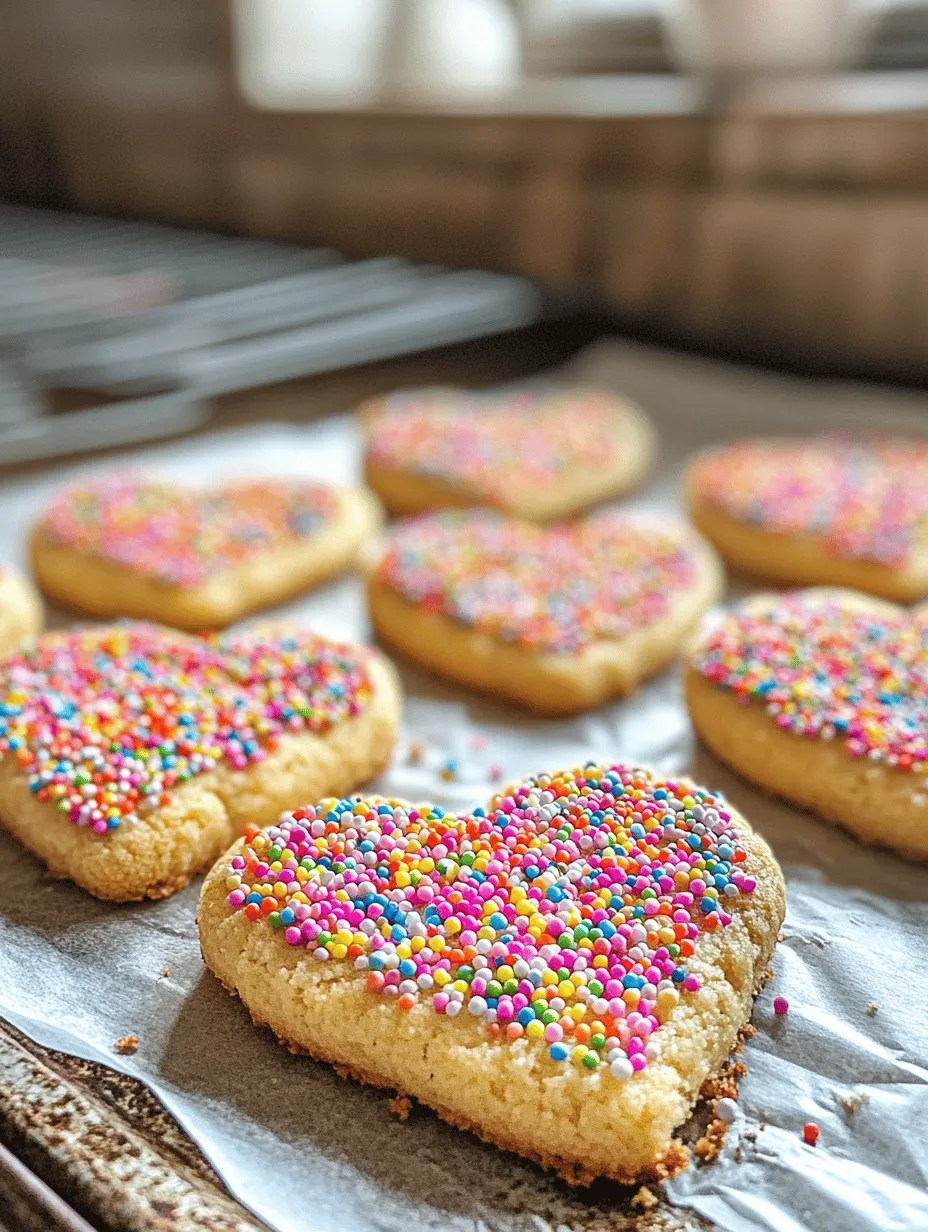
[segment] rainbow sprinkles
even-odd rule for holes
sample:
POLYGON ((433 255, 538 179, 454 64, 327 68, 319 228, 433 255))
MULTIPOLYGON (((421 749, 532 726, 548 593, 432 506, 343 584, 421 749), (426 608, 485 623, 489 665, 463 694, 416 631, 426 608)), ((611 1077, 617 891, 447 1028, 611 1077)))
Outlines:
POLYGON ((839 601, 824 602, 813 593, 771 597, 764 603, 754 599, 729 612, 704 636, 692 664, 709 682, 735 694, 739 701, 761 703, 779 728, 806 738, 841 741, 850 757, 864 757, 904 770, 919 769, 928 759, 928 621, 904 613, 853 611, 839 601))
POLYGON ((228 908, 245 914, 254 927, 276 930, 285 945, 304 948, 313 961, 351 964, 371 994, 393 999, 399 1013, 423 1003, 447 1019, 466 1014, 503 1042, 526 1038, 545 1050, 550 1061, 627 1079, 660 1056, 660 1029, 677 1004, 698 994, 702 981, 688 966, 701 934, 728 927, 739 902, 756 884, 724 800, 687 782, 659 780, 646 771, 621 765, 591 766, 533 777, 466 816, 447 815, 439 807, 380 800, 333 799, 287 814, 272 828, 251 828, 227 867, 228 908))
POLYGON ((667 614, 673 593, 695 586, 700 575, 693 555, 676 536, 659 526, 611 510, 578 522, 542 528, 485 511, 448 511, 403 522, 389 532, 375 578, 409 601, 525 649, 575 653, 599 639, 618 638, 667 614))
POLYGON ((887 438, 850 439, 837 436, 805 439, 759 439, 734 442, 711 451, 696 461, 691 472, 692 489, 699 498, 739 521, 775 534, 819 536, 829 554, 847 559, 865 560, 896 569, 909 563, 923 542, 928 512, 928 443, 887 438))
POLYGON ((170 801, 173 792, 185 782, 222 764, 239 771, 264 758, 287 732, 326 732, 342 719, 359 713, 372 697, 366 661, 356 648, 335 644, 309 634, 248 633, 195 639, 148 624, 128 624, 48 634, 0 664, 0 763, 13 758, 36 799, 53 806, 73 823, 102 835, 170 801))
POLYGON ((376 465, 455 482, 483 495, 490 504, 502 503, 506 484, 527 486, 553 479, 571 467, 604 467, 611 464, 618 450, 617 431, 618 405, 614 396, 593 392, 546 393, 518 392, 504 398, 439 388, 396 392, 380 402, 369 431, 368 455, 376 465))
POLYGON ((336 496, 326 485, 293 480, 267 480, 232 482, 216 488, 199 490, 119 473, 67 487, 56 497, 42 518, 40 530, 54 544, 93 556, 168 585, 192 588, 223 571, 272 549, 303 541, 319 532, 337 511, 336 496))

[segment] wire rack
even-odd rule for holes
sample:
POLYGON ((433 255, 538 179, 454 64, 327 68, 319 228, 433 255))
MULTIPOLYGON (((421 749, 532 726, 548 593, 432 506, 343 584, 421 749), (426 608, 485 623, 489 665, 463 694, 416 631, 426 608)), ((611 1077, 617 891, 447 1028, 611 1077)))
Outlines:
POLYGON ((414 265, 394 257, 352 262, 331 251, 144 224, 0 206, 0 464, 173 434, 198 426, 209 416, 209 399, 224 393, 470 340, 529 324, 540 315, 539 293, 525 280, 483 272, 414 265), (61 387, 98 391, 110 400, 88 409, 51 414, 44 393, 61 387))

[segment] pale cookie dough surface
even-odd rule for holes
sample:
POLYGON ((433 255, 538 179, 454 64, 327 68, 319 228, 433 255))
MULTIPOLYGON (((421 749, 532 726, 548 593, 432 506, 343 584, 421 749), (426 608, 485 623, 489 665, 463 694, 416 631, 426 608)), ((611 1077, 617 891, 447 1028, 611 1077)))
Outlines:
POLYGON ((712 548, 703 539, 677 524, 667 531, 693 559, 693 575, 687 586, 666 589, 666 603, 659 614, 615 637, 598 637, 575 649, 530 649, 413 601, 383 580, 375 560, 368 574, 368 599, 372 624, 383 642, 443 677, 547 715, 573 715, 634 691, 639 683, 667 667, 677 657, 682 643, 702 614, 720 598, 723 588, 723 569, 712 548))
POLYGON ((928 595, 928 461, 923 444, 890 442, 877 452, 812 438, 799 440, 737 442, 697 457, 687 469, 685 495, 691 520, 732 567, 745 575, 788 586, 833 586, 854 589, 905 604, 928 595))
MULTIPOLYGON (((864 755, 852 755, 840 735, 808 736, 779 728, 764 701, 754 696, 745 702, 734 692, 709 681, 698 665, 713 627, 710 620, 707 629, 693 639, 685 679, 686 697, 691 719, 702 741, 725 763, 761 787, 844 828, 865 843, 890 849, 909 859, 928 860, 928 761, 907 769, 864 755)), ((807 604, 834 604, 847 613, 866 613, 893 623, 911 618, 895 606, 854 592, 824 589, 800 592, 807 604)), ((768 612, 784 602, 782 597, 763 595, 750 598, 744 606, 749 611, 768 612)), ((924 727, 916 732, 923 742, 926 734, 924 727)), ((924 670, 928 670, 928 650, 926 646, 924 670)))
POLYGON ((206 869, 251 824, 264 825, 299 800, 332 792, 345 793, 375 776, 390 760, 399 721, 401 693, 392 665, 379 654, 355 648, 367 664, 372 692, 359 714, 341 719, 327 730, 285 732, 269 755, 238 770, 224 761, 174 788, 163 803, 110 831, 98 834, 85 825, 74 824, 50 802, 39 801, 29 788, 28 779, 11 753, 0 758, 0 824, 47 864, 52 876, 69 878, 98 898, 120 901, 167 897, 206 869))
POLYGON ((530 521, 545 522, 578 514, 595 504, 618 497, 638 486, 655 462, 657 437, 648 416, 632 403, 612 395, 580 391, 516 395, 508 401, 461 391, 439 389, 402 392, 360 407, 366 425, 365 480, 393 515, 408 515, 446 507, 491 506, 530 521), (501 418, 509 423, 505 429, 493 427, 501 418))
POLYGON ((43 612, 41 598, 26 580, 7 566, 0 564, 0 656, 12 651, 25 640, 39 632, 43 622, 43 612))
POLYGON ((502 1148, 527 1156, 581 1184, 603 1175, 625 1183, 674 1171, 684 1164, 687 1152, 672 1137, 687 1117, 705 1080, 717 1072, 734 1048, 765 975, 785 911, 783 877, 767 845, 738 814, 728 808, 748 858, 744 867, 756 881, 754 892, 733 901, 731 923, 712 932, 701 932, 686 968, 702 982, 698 992, 684 994, 655 1033, 661 1043, 659 1057, 621 1082, 602 1064, 593 1073, 569 1061, 552 1061, 545 1040, 493 1038, 466 1010, 454 1018, 437 1014, 425 998, 404 1012, 392 999, 366 991, 364 974, 345 960, 319 961, 303 947, 291 945, 264 920, 250 924, 242 910, 230 910, 226 878, 232 851, 209 873, 201 897, 198 918, 204 960, 229 989, 241 997, 257 1023, 269 1026, 282 1041, 365 1081, 414 1096, 449 1121, 502 1148))
POLYGON ((381 527, 382 515, 378 502, 365 488, 333 488, 334 511, 317 531, 299 539, 264 548, 190 585, 172 584, 88 552, 79 551, 55 541, 41 520, 34 529, 31 545, 33 570, 39 585, 50 599, 68 608, 100 618, 127 617, 146 619, 192 631, 224 627, 249 614, 279 604, 354 566, 360 547, 381 527))

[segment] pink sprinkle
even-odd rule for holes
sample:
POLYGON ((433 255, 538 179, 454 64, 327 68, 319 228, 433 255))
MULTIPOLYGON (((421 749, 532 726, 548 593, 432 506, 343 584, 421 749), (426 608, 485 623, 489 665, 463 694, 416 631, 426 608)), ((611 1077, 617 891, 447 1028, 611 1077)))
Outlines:
POLYGON ((789 1009, 789 1003, 786 998, 779 996, 774 999, 773 1007, 776 1015, 785 1015, 789 1009))

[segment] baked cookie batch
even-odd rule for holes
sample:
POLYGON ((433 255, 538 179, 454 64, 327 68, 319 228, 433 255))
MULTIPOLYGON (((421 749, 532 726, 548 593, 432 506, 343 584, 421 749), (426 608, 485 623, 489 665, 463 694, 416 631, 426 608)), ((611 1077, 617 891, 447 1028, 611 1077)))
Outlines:
POLYGON ((24 577, 0 567, 0 819, 49 869, 101 898, 122 902, 171 894, 208 869, 197 918, 205 963, 283 1041, 364 1080, 414 1096, 449 1121, 579 1182, 669 1176, 688 1159, 675 1134, 746 1028, 785 914, 784 879, 766 843, 725 799, 691 781, 616 762, 546 769, 460 816, 433 804, 354 794, 389 763, 400 721, 401 686, 385 655, 283 623, 220 631, 350 568, 363 569, 372 623, 380 641, 445 679, 545 715, 574 715, 626 694, 684 652, 686 698, 697 733, 720 758, 753 782, 910 859, 928 859, 928 614, 894 606, 928 596, 928 448, 914 442, 833 438, 733 442, 695 458, 684 479, 691 524, 592 506, 622 495, 642 481, 655 457, 655 431, 631 403, 593 391, 483 396, 430 388, 393 394, 361 408, 367 489, 269 478, 196 490, 145 475, 105 474, 59 491, 36 523, 31 542, 33 574, 48 598, 80 614, 112 622, 41 634, 41 600, 24 577), (723 561, 770 581, 819 589, 761 594, 702 619, 724 594, 723 561), (381 502, 391 514, 411 515, 382 529, 381 502))

